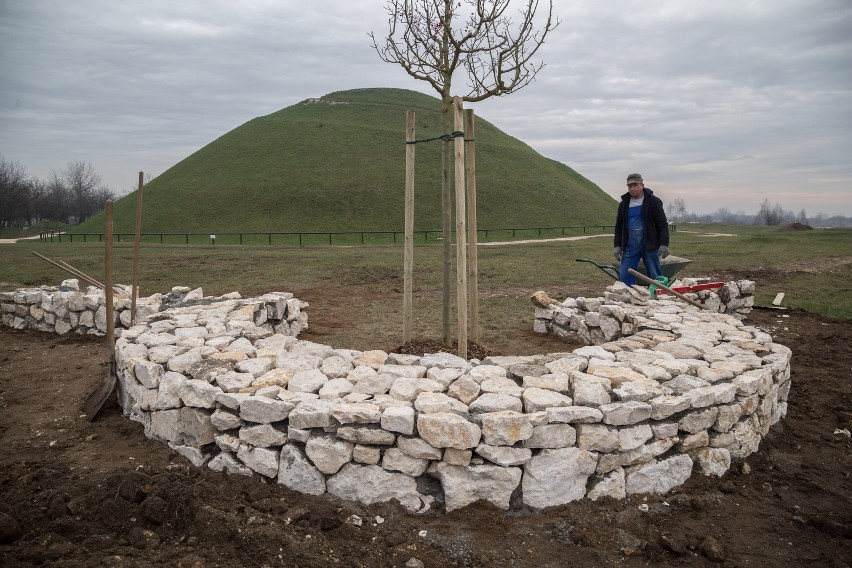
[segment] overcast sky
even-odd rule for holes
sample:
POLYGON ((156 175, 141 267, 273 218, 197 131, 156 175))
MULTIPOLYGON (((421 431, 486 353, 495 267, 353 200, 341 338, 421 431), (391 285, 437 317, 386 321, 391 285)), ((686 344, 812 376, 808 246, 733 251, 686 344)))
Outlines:
MULTIPOLYGON (((540 53, 547 65, 534 83, 515 94, 473 105, 476 113, 548 157, 564 162, 616 197, 624 192, 625 175, 636 170, 665 202, 680 196, 691 212, 712 212, 720 207, 754 213, 764 198, 798 212, 852 215, 852 0, 556 0, 554 11, 561 21, 540 53)), ((209 142, 253 118, 335 91, 365 87, 403 87, 434 95, 429 86, 408 77, 399 66, 382 62, 372 48, 367 32, 386 33, 388 23, 383 0, 145 0, 0 0, 0 155, 18 162, 32 175, 43 178, 72 161, 90 162, 109 187, 121 195, 134 188, 140 170, 157 175, 209 142)))

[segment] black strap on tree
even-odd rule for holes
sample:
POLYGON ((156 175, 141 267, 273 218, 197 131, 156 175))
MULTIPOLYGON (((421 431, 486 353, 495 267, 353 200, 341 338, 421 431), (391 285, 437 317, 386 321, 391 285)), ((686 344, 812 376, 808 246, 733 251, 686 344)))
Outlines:
MULTIPOLYGON (((406 141, 406 144, 414 144, 422 142, 429 142, 433 141, 438 140, 449 142, 456 138, 464 138, 464 132, 460 131, 455 131, 449 134, 445 134, 437 137, 410 141, 406 141)), ((465 139, 465 141, 473 141, 469 140, 465 139)))

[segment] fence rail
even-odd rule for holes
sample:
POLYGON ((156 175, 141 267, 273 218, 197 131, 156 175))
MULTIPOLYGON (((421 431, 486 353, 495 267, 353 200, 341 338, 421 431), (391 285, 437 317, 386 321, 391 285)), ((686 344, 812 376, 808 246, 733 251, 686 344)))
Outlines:
MULTIPOLYGON (((404 230, 388 230, 384 231, 297 232, 237 232, 215 233, 184 232, 166 233, 141 233, 140 238, 142 242, 158 242, 162 244, 239 244, 296 245, 300 246, 324 244, 382 244, 401 243, 404 239, 404 230)), ((614 225, 574 225, 569 226, 514 228, 490 228, 476 230, 482 239, 510 236, 514 238, 526 236, 534 236, 543 237, 565 235, 567 231, 576 231, 585 234, 599 234, 609 229, 614 231, 614 225)), ((103 242, 104 233, 65 233, 58 231, 46 231, 39 234, 41 242, 103 242)), ((442 230, 415 230, 414 237, 417 242, 428 243, 431 235, 433 243, 442 239, 442 230)), ((136 233, 125 233, 117 232, 112 235, 116 242, 133 242, 136 233)), ((676 226, 670 223, 670 230, 676 230, 676 226)))

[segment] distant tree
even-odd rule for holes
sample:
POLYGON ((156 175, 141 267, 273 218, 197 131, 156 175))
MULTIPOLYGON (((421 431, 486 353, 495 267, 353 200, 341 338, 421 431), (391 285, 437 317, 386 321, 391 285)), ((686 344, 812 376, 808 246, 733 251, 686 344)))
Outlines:
POLYGON ((672 199, 666 206, 668 221, 678 223, 686 220, 688 214, 686 209, 685 202, 681 197, 672 199))
POLYGON ((806 211, 803 207, 799 213, 797 220, 799 223, 806 224, 808 223, 808 219, 806 211))
MULTIPOLYGON (((380 40, 371 32, 373 46, 383 61, 400 65, 408 75, 431 85, 441 97, 442 135, 450 135, 454 75, 460 68, 466 75, 466 94, 462 97, 465 102, 476 102, 514 92, 531 83, 544 64, 533 59, 547 36, 559 23, 552 18, 553 0, 546 0, 546 15, 538 26, 539 0, 522 0, 516 19, 509 15, 510 0, 387 0, 386 7, 389 17, 389 32, 380 40)), ((442 149, 443 277, 443 332, 445 344, 450 342, 451 229, 452 223, 450 181, 451 148, 448 140, 444 140, 442 149)))
POLYGON ((22 165, 15 161, 8 160, 0 154, 0 226, 12 226, 21 224, 21 216, 25 210, 24 204, 26 200, 29 185, 26 172, 22 165))
POLYGON ((778 225, 784 220, 784 209, 778 204, 772 205, 766 198, 761 205, 756 218, 756 223, 770 225, 778 225))
POLYGON ((111 191, 102 184, 102 179, 88 162, 69 162, 60 175, 61 179, 69 193, 74 208, 73 213, 77 223, 81 223, 103 207, 106 200, 104 195, 112 195, 111 191))

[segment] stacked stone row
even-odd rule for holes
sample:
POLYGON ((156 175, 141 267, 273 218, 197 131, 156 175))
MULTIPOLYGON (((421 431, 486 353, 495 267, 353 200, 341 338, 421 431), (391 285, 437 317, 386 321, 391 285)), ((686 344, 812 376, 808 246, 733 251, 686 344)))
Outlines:
MULTIPOLYGON (((63 280, 59 287, 47 286, 24 288, 9 292, 0 292, 0 312, 3 325, 17 330, 32 329, 63 335, 70 333, 103 336, 107 330, 106 298, 102 289, 92 286, 81 291, 78 279, 63 280)), ((174 286, 168 294, 156 293, 146 297, 138 297, 136 306, 137 320, 148 318, 171 306, 240 299, 240 293, 234 292, 216 297, 204 296, 201 288, 192 289, 184 286, 174 286)), ((131 326, 131 301, 132 287, 117 284, 114 288, 113 303, 114 313, 113 322, 117 335, 131 326)), ((285 311, 283 318, 276 322, 276 332, 294 336, 307 327, 307 314, 300 312, 297 299, 289 313, 285 311)))
MULTIPOLYGON (((569 352, 525 357, 490 357, 478 362, 443 353, 415 356, 333 348, 278 333, 268 319, 292 299, 265 297, 256 301, 224 301, 167 310, 123 333, 116 345, 123 407, 127 414, 144 425, 147 436, 164 441, 195 464, 234 474, 263 475, 298 491, 372 503, 396 499, 411 511, 423 511, 442 501, 449 511, 482 499, 508 509, 510 501, 541 509, 581 498, 622 497, 638 493, 664 493, 686 481, 694 471, 721 476, 734 460, 756 452, 761 438, 785 413, 790 384, 790 349, 772 342, 770 336, 730 315, 699 310, 664 299, 631 323, 632 335, 569 352)), ((596 312, 601 317, 641 306, 601 302, 596 312)))
MULTIPOLYGON (((536 307, 533 331, 543 334, 553 334, 561 338, 590 345, 597 345, 631 335, 640 329, 654 326, 653 315, 660 305, 672 305, 676 300, 667 295, 652 301, 647 288, 640 286, 629 287, 619 281, 607 288, 602 298, 569 298, 560 303, 545 307, 536 307)), ((752 280, 730 281, 716 290, 705 290, 685 295, 705 306, 709 311, 717 313, 740 314, 748 313, 753 308, 755 285, 752 280)), ((689 286, 702 283, 704 279, 685 279, 672 285, 689 286)))

